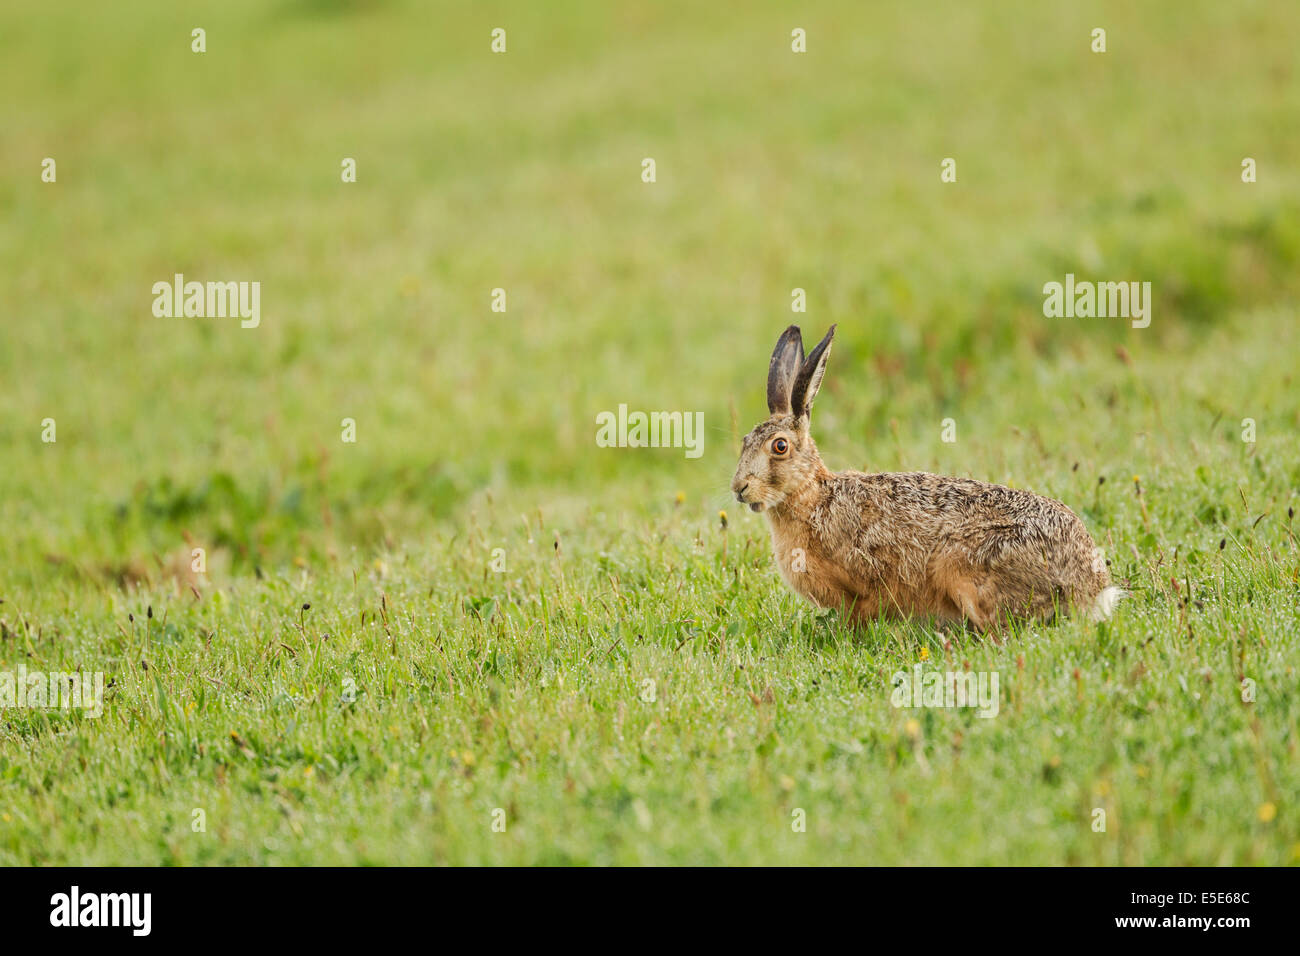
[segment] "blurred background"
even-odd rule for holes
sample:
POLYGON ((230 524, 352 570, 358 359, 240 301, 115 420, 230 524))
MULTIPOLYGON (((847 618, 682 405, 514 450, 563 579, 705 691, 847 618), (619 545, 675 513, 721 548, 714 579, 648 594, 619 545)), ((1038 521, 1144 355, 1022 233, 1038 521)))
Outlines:
MULTIPOLYGON (((1294 442, 1300 189, 1295 44, 1300 8, 1286 2, 1016 3, 421 3, 398 0, 285 0, 102 4, 7 0, 0 12, 0 305, 0 574, 6 587, 147 582, 188 535, 208 542, 223 574, 389 548, 458 522, 488 494, 515 511, 602 509, 650 518, 681 496, 705 518, 725 506, 737 437, 763 416, 765 363, 777 334, 794 318, 810 340, 841 324, 815 430, 831 466, 933 469, 1025 484, 1087 504, 1099 475, 1176 471, 1239 452, 1238 420, 1253 416, 1274 442, 1294 442), (1042 286, 1072 271, 1082 279, 1151 281, 1155 300, 1151 328, 1135 331, 1120 319, 1044 319, 1042 286), (704 411, 705 455, 597 448, 595 416, 618 408, 704 411), (236 319, 154 318, 151 286, 173 277, 261 282, 261 327, 243 330, 236 319), (791 289, 807 290, 807 314, 791 317, 791 289), (1257 159, 1258 183, 1241 182, 1242 158, 1257 159), (944 157, 957 160, 957 183, 939 182, 944 157), (1092 28, 1107 29, 1107 53, 1091 52, 1092 28), (343 158, 357 160, 357 183, 340 182, 343 158), (341 419, 356 420, 357 443, 341 443, 341 419), (792 29, 807 31, 807 53, 791 53, 792 29), (43 158, 57 160, 57 183, 41 182, 43 158), (507 53, 490 52, 495 27, 507 30, 507 53), (57 421, 57 443, 41 442, 43 419, 57 421), (507 312, 491 311, 492 289, 506 289, 507 312), (946 417, 957 422, 956 444, 939 440, 946 417), (206 30, 206 53, 191 52, 193 28, 206 30), (641 182, 645 157, 656 160, 657 182, 641 182)), ((1281 464, 1279 488, 1300 477, 1295 454, 1281 464)))

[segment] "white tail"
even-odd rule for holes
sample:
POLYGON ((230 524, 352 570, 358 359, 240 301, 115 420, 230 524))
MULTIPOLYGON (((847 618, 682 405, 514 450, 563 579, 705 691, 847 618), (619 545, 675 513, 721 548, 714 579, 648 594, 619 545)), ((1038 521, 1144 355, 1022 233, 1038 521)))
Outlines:
POLYGON ((1126 596, 1123 589, 1116 586, 1108 586, 1102 590, 1096 599, 1088 615, 1091 621, 1098 622, 1108 619, 1113 613, 1120 600, 1126 596))

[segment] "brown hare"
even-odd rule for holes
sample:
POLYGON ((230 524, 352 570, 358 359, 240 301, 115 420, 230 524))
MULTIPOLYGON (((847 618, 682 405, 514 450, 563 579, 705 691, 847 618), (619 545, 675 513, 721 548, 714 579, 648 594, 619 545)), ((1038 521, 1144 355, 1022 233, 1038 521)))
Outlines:
POLYGON ((805 359, 800 328, 791 325, 780 338, 771 359, 766 390, 770 417, 746 435, 731 488, 738 501, 767 516, 777 566, 789 587, 817 606, 842 610, 858 624, 870 618, 932 617, 942 624, 967 622, 979 631, 997 633, 1009 619, 1046 621, 1070 609, 1097 621, 1109 616, 1123 592, 1110 584, 1104 559, 1079 517, 1060 502, 1022 490, 966 479, 922 473, 829 472, 809 431, 810 412, 824 376, 835 325, 805 359))

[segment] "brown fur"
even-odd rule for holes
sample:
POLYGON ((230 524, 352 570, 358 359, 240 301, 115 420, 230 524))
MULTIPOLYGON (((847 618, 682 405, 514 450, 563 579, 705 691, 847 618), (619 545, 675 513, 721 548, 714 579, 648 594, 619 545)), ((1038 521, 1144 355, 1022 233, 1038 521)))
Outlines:
POLYGON ((941 622, 968 622, 980 631, 996 631, 1009 619, 1051 620, 1058 612, 1073 609, 1103 615, 1111 602, 1097 603, 1109 580, 1104 561, 1081 520, 1063 503, 1025 491, 973 480, 922 473, 829 472, 809 432, 809 415, 829 354, 834 327, 793 376, 789 364, 802 358, 802 345, 795 351, 789 341, 800 334, 792 325, 778 343, 769 372, 769 417, 745 437, 732 488, 739 501, 768 516, 776 564, 789 587, 817 606, 841 609, 857 623, 872 618, 932 617, 941 622), (791 398, 782 401, 779 385, 793 381, 791 398), (773 448, 779 438, 789 445, 784 455, 773 448))

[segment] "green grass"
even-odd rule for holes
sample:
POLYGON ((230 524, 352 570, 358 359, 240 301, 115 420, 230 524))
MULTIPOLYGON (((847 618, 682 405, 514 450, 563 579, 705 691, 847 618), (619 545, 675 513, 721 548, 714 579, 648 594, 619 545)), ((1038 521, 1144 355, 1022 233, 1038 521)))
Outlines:
POLYGON ((0 709, 0 864, 719 863, 1289 864, 1300 860, 1300 730, 1299 388, 1300 188, 1294 48, 1300 8, 1280 2, 1095 4, 1084 12, 1037 4, 704 4, 316 2, 58 5, 16 0, 0 11, 0 261, 0 669, 104 671, 110 683, 104 715, 0 709), (1133 594, 1110 624, 1026 628, 1000 646, 914 624, 853 631, 787 593, 774 571, 762 518, 733 508, 727 493, 738 437, 763 415, 764 371, 796 286, 808 290, 807 339, 841 324, 813 429, 831 467, 932 470, 1031 487, 1078 510, 1133 594), (153 318, 151 285, 173 275, 262 282, 262 322, 153 318), (705 455, 596 447, 596 414, 618 407, 704 411, 705 455), (1041 288, 1065 276, 1153 282, 1153 322, 1043 318, 1041 288), (890 706, 891 674, 924 666, 998 672, 1000 714, 890 706), (508 29, 508 54, 488 52, 494 26, 508 29), (1089 52, 1092 27, 1107 27, 1109 52, 1089 52), (189 573, 191 547, 206 548, 208 573, 189 573), (208 29, 208 53, 189 52, 192 27, 208 29), (339 182, 342 157, 358 159, 358 183, 339 182), (794 26, 808 30, 808 54, 789 53, 794 26), (1242 157, 1258 160, 1259 182, 1240 182, 1242 157), (958 183, 938 181, 945 156, 957 158, 958 183), (57 159, 58 183, 39 181, 44 156, 57 159), (489 310, 494 287, 507 288, 508 313, 489 310), (657 159, 658 183, 639 180, 645 156, 657 159), (356 419, 358 442, 340 442, 341 419, 356 419), (42 419, 57 420, 57 443, 41 442, 42 419))

